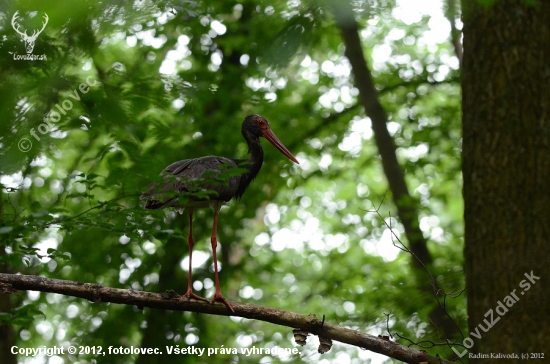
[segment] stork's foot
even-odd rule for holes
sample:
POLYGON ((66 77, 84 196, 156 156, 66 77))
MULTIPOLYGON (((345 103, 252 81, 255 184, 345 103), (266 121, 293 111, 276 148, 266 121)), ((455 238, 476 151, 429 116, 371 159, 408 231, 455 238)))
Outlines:
POLYGON ((212 302, 219 301, 217 302, 221 302, 227 306, 231 311, 231 312, 235 313, 234 309, 232 307, 226 299, 222 296, 221 291, 216 291, 212 299, 212 302))
POLYGON ((191 290, 189 289, 185 294, 180 297, 180 301, 182 301, 185 299, 190 300, 188 299, 202 300, 200 301, 210 302, 205 298, 201 297, 197 295, 191 290))

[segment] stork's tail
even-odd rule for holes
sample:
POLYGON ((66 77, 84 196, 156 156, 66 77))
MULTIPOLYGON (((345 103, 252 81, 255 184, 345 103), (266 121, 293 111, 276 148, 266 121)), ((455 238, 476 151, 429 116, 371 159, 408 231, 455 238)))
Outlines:
POLYGON ((145 204, 145 209, 162 209, 171 206, 176 200, 177 202, 177 197, 173 197, 163 201, 158 200, 153 197, 157 197, 156 185, 155 183, 148 185, 148 191, 140 195, 140 200, 147 200, 145 204))

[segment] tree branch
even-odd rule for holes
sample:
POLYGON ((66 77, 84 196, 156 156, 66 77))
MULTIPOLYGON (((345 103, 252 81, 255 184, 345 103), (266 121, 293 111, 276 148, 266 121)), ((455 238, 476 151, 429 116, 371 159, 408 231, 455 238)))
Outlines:
POLYGON ((462 32, 457 28, 456 21, 456 17, 457 7, 456 0, 447 0, 447 10, 445 11, 445 15, 450 24, 451 28, 451 42, 453 46, 456 55, 459 61, 459 65, 462 70, 463 49, 461 41, 462 32))
POLYGON ((168 291, 163 294, 105 287, 98 284, 94 284, 24 275, 6 274, 0 273, 0 293, 9 294, 15 294, 14 290, 30 290, 62 294, 68 296, 83 298, 99 304, 103 302, 107 302, 147 307, 164 310, 187 311, 227 316, 235 316, 263 321, 292 328, 298 328, 321 337, 327 338, 382 354, 407 363, 419 363, 423 362, 451 364, 451 362, 402 345, 382 337, 377 337, 339 326, 327 323, 313 315, 303 315, 287 311, 245 303, 230 302, 236 313, 232 315, 225 305, 218 303, 211 304, 205 302, 186 299, 180 302, 180 296, 173 291, 168 291))
MULTIPOLYGON (((409 244, 409 248, 414 258, 412 262, 419 279, 420 287, 423 291, 431 292, 437 297, 440 291, 437 282, 423 283, 422 279, 427 278, 423 271, 424 266, 429 266, 433 261, 425 239, 419 225, 419 216, 416 202, 410 194, 405 179, 403 171, 397 160, 395 144, 387 128, 387 114, 379 99, 378 93, 374 85, 371 73, 364 56, 359 35, 359 31, 352 5, 350 1, 337 1, 333 0, 330 4, 337 24, 340 29, 345 46, 345 54, 351 65, 355 85, 359 91, 360 101, 371 121, 375 141, 380 154, 383 168, 398 211, 398 215, 403 225, 409 244)), ((430 313, 430 317, 437 327, 442 329, 446 337, 450 339, 457 331, 457 326, 445 310, 437 308, 430 313)))

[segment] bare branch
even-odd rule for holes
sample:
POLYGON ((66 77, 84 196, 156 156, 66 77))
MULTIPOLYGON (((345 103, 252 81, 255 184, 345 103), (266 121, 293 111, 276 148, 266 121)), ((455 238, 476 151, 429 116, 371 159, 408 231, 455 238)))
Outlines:
POLYGON ((456 19, 457 5, 456 0, 447 0, 447 11, 445 11, 445 15, 450 24, 451 28, 451 42, 453 46, 456 55, 459 61, 460 68, 462 68, 463 50, 461 40, 462 32, 457 27, 456 23, 456 19))
POLYGON ((171 290, 162 294, 131 290, 110 288, 94 284, 46 278, 36 276, 7 274, 0 273, 0 285, 4 294, 13 294, 13 290, 31 290, 55 293, 86 299, 99 304, 103 302, 107 302, 166 310, 185 311, 227 316, 235 316, 263 321, 292 328, 299 328, 305 331, 327 339, 331 339, 382 354, 407 363, 418 363, 422 362, 451 364, 453 362, 429 355, 425 352, 412 349, 382 337, 377 337, 328 323, 314 315, 303 315, 287 311, 245 303, 230 302, 236 313, 232 314, 226 306, 220 303, 209 303, 193 300, 180 300, 180 296, 171 290))
MULTIPOLYGON (((366 212, 375 212, 384 224, 390 230, 392 244, 397 248, 411 255, 415 259, 416 259, 428 274, 433 291, 438 304, 450 321, 455 325, 457 330, 463 338, 465 337, 456 321, 450 315, 446 308, 446 300, 447 296, 454 298, 458 297, 465 291, 465 287, 452 293, 448 293, 439 288, 438 284, 430 270, 418 257, 415 253, 402 242, 391 226, 391 219, 389 224, 380 213, 381 206, 384 201, 386 194, 385 194, 379 206, 373 210, 369 210, 366 212), (440 301, 440 294, 443 294, 443 302, 440 301), (396 240, 400 245, 396 244, 396 240)), ((432 322, 432 324, 437 327, 436 323, 432 322)), ((391 218, 391 212, 388 216, 391 218)))

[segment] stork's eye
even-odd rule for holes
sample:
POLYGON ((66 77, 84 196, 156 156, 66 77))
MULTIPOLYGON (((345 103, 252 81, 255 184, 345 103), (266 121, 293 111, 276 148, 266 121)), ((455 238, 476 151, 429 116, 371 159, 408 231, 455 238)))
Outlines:
POLYGON ((265 121, 267 120, 261 119, 257 119, 257 123, 260 128, 262 129, 266 129, 268 126, 267 122, 265 121))

